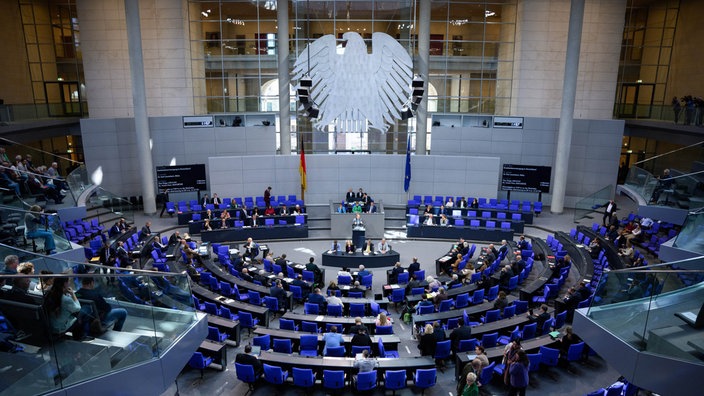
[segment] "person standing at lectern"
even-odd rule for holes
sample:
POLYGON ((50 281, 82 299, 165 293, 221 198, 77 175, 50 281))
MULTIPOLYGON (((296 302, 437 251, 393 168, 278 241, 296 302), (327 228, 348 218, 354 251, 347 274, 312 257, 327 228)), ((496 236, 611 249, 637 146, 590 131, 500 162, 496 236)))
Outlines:
POLYGON ((362 221, 361 216, 358 212, 352 222, 353 228, 359 227, 363 227, 364 226, 364 222, 362 221))

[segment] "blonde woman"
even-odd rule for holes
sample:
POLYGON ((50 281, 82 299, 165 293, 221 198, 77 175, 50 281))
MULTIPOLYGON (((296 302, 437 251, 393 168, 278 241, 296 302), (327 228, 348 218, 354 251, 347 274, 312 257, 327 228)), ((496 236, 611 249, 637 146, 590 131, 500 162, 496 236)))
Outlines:
POLYGON ((377 326, 385 326, 392 325, 392 319, 385 314, 386 313, 380 312, 375 322, 376 327, 377 326))
POLYGON ((434 356, 437 343, 437 339, 433 334, 433 325, 430 323, 426 323, 424 330, 424 334, 420 338, 418 347, 420 351, 422 356, 434 356))

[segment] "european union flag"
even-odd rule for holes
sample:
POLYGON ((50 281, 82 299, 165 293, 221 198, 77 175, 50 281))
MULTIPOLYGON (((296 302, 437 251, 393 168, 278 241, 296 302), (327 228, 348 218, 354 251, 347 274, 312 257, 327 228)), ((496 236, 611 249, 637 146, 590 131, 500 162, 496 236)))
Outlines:
POLYGON ((411 142, 410 135, 408 135, 407 142, 406 163, 405 170, 404 187, 404 191, 407 192, 409 188, 411 179, 411 142))

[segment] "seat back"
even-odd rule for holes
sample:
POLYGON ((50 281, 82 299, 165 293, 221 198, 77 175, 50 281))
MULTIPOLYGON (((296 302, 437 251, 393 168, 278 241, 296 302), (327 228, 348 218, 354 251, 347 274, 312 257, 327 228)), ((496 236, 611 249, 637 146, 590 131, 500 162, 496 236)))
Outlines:
POLYGON ((317 354, 318 342, 318 336, 314 334, 310 335, 306 334, 302 334, 300 337, 300 351, 315 351, 317 354))
POLYGON ((292 369, 293 380, 293 384, 297 386, 308 387, 312 387, 315 383, 315 378, 312 369, 306 369, 294 367, 292 369))
POLYGON ((277 366, 267 365, 269 364, 263 364, 264 374, 266 381, 273 384, 279 385, 283 384, 287 373, 284 372, 281 367, 277 366))
POLYGON ((477 339, 475 338, 471 338, 473 339, 464 340, 460 340, 458 345, 458 349, 457 352, 469 352, 474 351, 475 348, 477 343, 477 339))
POLYGON ((440 312, 449 311, 452 307, 454 301, 450 299, 446 299, 448 300, 444 300, 439 304, 438 311, 440 312))
POLYGON ((318 333, 319 330, 317 324, 314 322, 302 321, 301 324, 301 331, 305 332, 314 333, 318 333))
POLYGON ((337 317, 341 317, 342 315, 342 310, 343 306, 341 305, 328 305, 327 308, 327 315, 337 317))
POLYGON ((398 284, 407 284, 409 281, 409 273, 407 272, 402 273, 398 274, 397 281, 398 284))
POLYGON ((341 370, 323 370, 323 387, 327 389, 345 389, 345 372, 341 370))
POLYGON ((402 389, 406 387, 406 370, 390 370, 385 372, 384 377, 384 385, 386 389, 391 390, 397 390, 402 389))
POLYGON ((503 316, 504 319, 513 317, 515 314, 516 307, 513 305, 504 307, 503 316))
POLYGON ((304 308, 304 313, 307 314, 319 314, 319 305, 314 303, 305 303, 304 308))
POLYGON ((496 333, 492 333, 484 334, 482 337, 482 345, 485 349, 495 347, 497 342, 498 336, 498 332, 494 332, 496 333))
POLYGON ((254 369, 252 365, 248 365, 237 363, 235 363, 236 371, 236 377, 241 381, 247 383, 253 383, 257 381, 257 379, 255 376, 254 369))
POLYGON ((254 337, 252 341, 252 345, 256 346, 260 346, 262 350, 266 350, 270 349, 271 342, 270 339, 270 335, 267 334, 256 337, 254 337))
POLYGON ((297 331, 295 324, 294 320, 292 320, 281 318, 279 321, 279 328, 283 330, 297 331))
POLYGON ((499 308, 494 310, 490 310, 486 312, 485 320, 484 323, 490 323, 499 320, 501 310, 500 312, 499 308))
POLYGON ((569 347, 567 355, 567 360, 570 361, 575 361, 580 360, 585 346, 585 342, 581 342, 579 343, 573 344, 569 347))
POLYGON ((524 326, 521 335, 523 340, 534 338, 536 333, 537 327, 537 323, 532 323, 524 326))
POLYGON ((516 308, 515 309, 515 314, 521 314, 527 312, 528 308, 528 303, 527 301, 519 300, 515 300, 513 304, 516 308))
POLYGON ((446 340, 437 343, 435 353, 435 359, 444 359, 449 358, 449 357, 451 353, 451 340, 446 340))
POLYGON ((542 358, 542 354, 540 353, 536 353, 532 354, 527 354, 527 356, 529 360, 529 372, 533 372, 538 370, 540 366, 540 363, 542 358))
POLYGON ((541 364, 548 366, 557 366, 559 357, 559 350, 557 349, 541 346, 539 350, 541 354, 541 364))
POLYGON ((490 365, 482 369, 481 373, 479 377, 479 382, 484 386, 488 385, 491 381, 493 376, 494 369, 496 365, 496 362, 491 362, 490 365))
POLYGON ((345 355, 345 348, 344 346, 340 346, 338 347, 330 347, 326 349, 326 356, 337 357, 344 357, 345 355))
POLYGON ((375 329, 375 334, 378 335, 389 335, 393 334, 393 326, 391 325, 387 325, 385 326, 376 326, 375 329))
POLYGON ((436 384, 437 378, 437 371, 436 367, 431 369, 418 369, 415 373, 414 382, 416 386, 423 389, 432 387, 436 384))
MULTIPOLYGON (((273 346, 274 353, 275 352, 277 352, 291 354, 292 352, 292 344, 291 339, 274 339, 273 346)), ((294 381, 295 379, 295 374, 294 376, 294 381)))
POLYGON ((377 370, 373 370, 369 372, 362 372, 357 375, 356 384, 356 389, 359 391, 370 390, 376 388, 377 380, 377 370))

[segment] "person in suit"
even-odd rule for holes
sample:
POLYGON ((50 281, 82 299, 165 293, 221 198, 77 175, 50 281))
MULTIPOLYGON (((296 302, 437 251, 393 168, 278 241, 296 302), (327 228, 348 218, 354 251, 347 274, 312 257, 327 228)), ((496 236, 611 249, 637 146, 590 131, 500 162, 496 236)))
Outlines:
POLYGON ((143 241, 147 239, 152 236, 151 226, 151 222, 147 221, 143 227, 142 226, 141 233, 139 239, 141 241, 143 241))
POLYGON ((341 249, 341 247, 337 240, 334 240, 331 245, 331 246, 330 250, 335 253, 339 252, 341 249))
POLYGON ((256 356, 252 355, 252 345, 246 345, 243 353, 238 353, 236 356, 235 362, 240 364, 253 366, 254 370, 255 377, 261 376, 263 371, 263 365, 256 356))
POLYGON ((297 274, 296 278, 291 282, 291 285, 300 287, 302 292, 301 292, 303 300, 306 300, 308 296, 310 293, 310 287, 307 282, 303 281, 302 276, 302 274, 297 274))
POLYGON ((373 253, 374 251, 374 244, 373 244, 371 239, 367 239, 362 249, 363 252, 367 254, 373 253))
POLYGON ((374 203, 373 201, 370 201, 367 211, 369 213, 377 213, 377 208, 374 203))
POLYGON ((398 275, 404 272, 405 271, 400 262, 396 262, 392 270, 391 271, 389 278, 390 283, 393 284, 398 283, 398 275))
POLYGON ((221 204, 222 204, 222 201, 220 197, 218 197, 217 193, 213 193, 211 201, 211 203, 217 207, 221 204))
POLYGON ((345 200, 346 202, 351 203, 355 201, 356 200, 356 196, 351 187, 346 194, 345 200))
POLYGON ((313 303, 318 305, 320 310, 320 311, 324 311, 326 307, 327 303, 326 299, 322 296, 320 289, 321 288, 315 288, 313 292, 308 296, 307 301, 309 303, 313 303))
POLYGON ((453 352, 456 352, 459 346, 459 342, 462 340, 468 340, 472 338, 472 329, 468 324, 464 322, 464 318, 459 318, 458 323, 459 326, 452 331, 450 335, 450 338, 453 352))
POLYGON ((244 246, 244 250, 243 258, 249 258, 251 259, 255 258, 258 253, 258 247, 251 237, 250 236, 244 246))
POLYGON ((271 195, 272 187, 270 186, 268 186, 264 193, 263 199, 267 207, 271 205, 271 195))
POLYGON ((371 337, 367 334, 366 327, 362 326, 360 327, 356 327, 356 333, 349 332, 354 335, 350 341, 351 346, 360 346, 372 348, 372 342, 371 337))
POLYGON ((341 214, 346 213, 346 208, 342 205, 344 204, 340 203, 336 211, 336 212, 341 214))
POLYGON ((360 317, 356 317, 354 318, 355 324, 349 328, 349 334, 357 334, 361 332, 361 333, 368 334, 368 330, 366 326, 362 323, 362 318, 360 317))
POLYGON ((112 226, 110 228, 108 231, 108 235, 111 237, 119 235, 122 232, 119 225, 119 222, 114 222, 116 223, 112 226))
POLYGON ((282 272, 286 275, 288 274, 287 265, 287 257, 285 253, 280 256, 280 257, 276 259, 275 264, 280 266, 282 270, 282 272))
POLYGON ((360 213, 357 213, 354 218, 352 223, 353 227, 363 227, 364 225, 364 223, 361 217, 360 213))
POLYGON ((179 231, 175 231, 170 237, 168 243, 169 246, 180 244, 180 242, 182 238, 179 231))
POLYGON ((120 266, 124 268, 124 267, 128 265, 132 265, 132 259, 129 258, 129 254, 125 247, 124 248, 124 243, 123 241, 119 241, 116 250, 116 255, 120 262, 120 266))
POLYGON ((284 216, 289 215, 290 213, 286 205, 285 204, 281 206, 279 210, 279 215, 284 216))
POLYGON ((278 299, 279 309, 285 312, 287 308, 286 293, 284 289, 280 280, 277 280, 274 285, 270 289, 270 296, 278 299))
POLYGON ((540 312, 538 315, 534 315, 531 308, 528 314, 528 318, 531 323, 536 322, 538 331, 540 331, 546 321, 550 319, 550 314, 546 311, 548 311, 548 307, 546 304, 542 304, 540 308, 540 312))
POLYGON ((408 267, 409 276, 412 276, 415 272, 420 270, 420 264, 417 257, 413 257, 412 262, 408 267))
POLYGON ((202 197, 201 201, 201 205, 204 209, 206 206, 206 205, 211 203, 211 202, 210 198, 208 194, 206 194, 202 197))
POLYGON ((365 193, 364 192, 362 188, 360 187, 357 193, 356 192, 355 200, 358 201, 362 201, 365 193))

